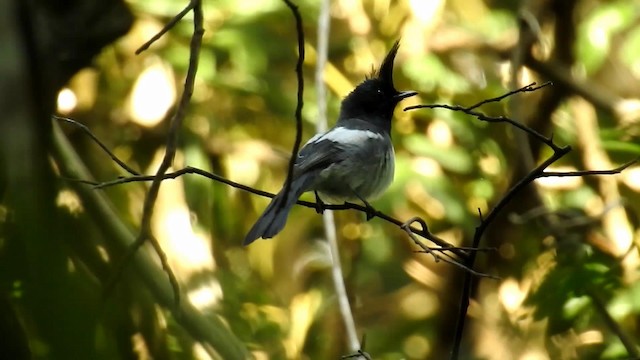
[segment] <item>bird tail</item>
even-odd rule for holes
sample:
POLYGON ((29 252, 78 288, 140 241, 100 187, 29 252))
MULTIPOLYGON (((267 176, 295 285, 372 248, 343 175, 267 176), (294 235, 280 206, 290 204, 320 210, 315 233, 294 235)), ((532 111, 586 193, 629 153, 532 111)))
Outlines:
POLYGON ((308 190, 308 187, 313 178, 310 174, 305 174, 294 180, 290 186, 288 196, 284 197, 285 185, 280 191, 271 201, 263 213, 256 222, 246 236, 243 242, 245 246, 250 244, 260 237, 266 239, 271 238, 277 234, 283 229, 292 206, 296 203, 301 194, 308 190))

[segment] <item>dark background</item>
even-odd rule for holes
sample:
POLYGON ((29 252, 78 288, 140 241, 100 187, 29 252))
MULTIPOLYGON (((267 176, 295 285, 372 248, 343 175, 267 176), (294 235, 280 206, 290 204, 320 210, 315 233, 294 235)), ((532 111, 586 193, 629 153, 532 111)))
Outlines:
MULTIPOLYGON (((223 358, 242 358, 248 348, 258 359, 327 359, 349 354, 329 272, 330 255, 323 239, 322 218, 311 209, 296 206, 284 231, 274 239, 242 247, 241 240, 268 200, 192 174, 163 182, 151 226, 193 307, 170 312, 172 290, 147 244, 107 295, 102 291, 138 230, 147 183, 130 183, 99 190, 71 179, 107 181, 126 175, 79 127, 50 119, 52 114, 73 118, 86 126, 121 159, 141 173, 154 174, 164 150, 169 121, 182 91, 193 27, 191 14, 138 57, 133 52, 187 4, 179 1, 68 1, 55 5, 36 0, 0 3, 0 111, 0 358, 73 359, 206 359, 215 347, 223 358), (65 153, 62 137, 68 139, 80 158, 65 153), (77 169, 83 163, 92 176, 77 169), (52 129, 61 127, 55 142, 52 129)), ((640 155, 638 140, 640 69, 640 4, 636 1, 424 1, 332 1, 326 84, 329 90, 329 123, 337 116, 340 99, 377 66, 395 39, 402 38, 395 73, 396 88, 418 90, 421 96, 402 102, 403 106, 434 103, 470 105, 535 81, 553 81, 555 86, 481 107, 486 115, 507 115, 574 149, 550 171, 610 170, 640 155), (517 79, 510 79, 511 68, 519 68, 517 79)), ((481 279, 474 289, 461 351, 462 359, 630 359, 638 352, 640 296, 637 243, 640 169, 633 165, 618 176, 543 178, 517 195, 491 226, 480 245, 498 250, 479 254, 475 269, 501 279, 481 279)), ((191 165, 256 188, 276 192, 284 180, 294 135, 296 35, 292 14, 279 0, 237 1, 204 1, 204 37, 193 99, 180 134, 179 148, 172 171, 191 165)), ((393 126, 397 163, 395 182, 374 207, 403 221, 420 215, 433 233, 458 246, 470 245, 480 208, 485 215, 525 173, 550 155, 550 150, 506 124, 487 124, 461 113, 441 109, 404 112, 399 107, 393 126)), ((464 271, 419 252, 402 230, 377 218, 367 222, 359 211, 342 211, 335 214, 346 284, 359 333, 366 334, 366 350, 376 359, 443 359, 451 350, 464 271)), ((299 2, 306 37, 304 140, 313 134, 318 110, 312 76, 315 70, 318 5, 314 0, 299 2)))

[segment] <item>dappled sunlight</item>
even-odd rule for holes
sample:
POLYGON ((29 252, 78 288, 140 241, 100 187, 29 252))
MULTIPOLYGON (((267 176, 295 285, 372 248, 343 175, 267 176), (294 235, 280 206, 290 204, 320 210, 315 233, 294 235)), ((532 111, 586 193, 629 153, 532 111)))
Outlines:
POLYGON ((415 290, 410 292, 401 299, 399 306, 402 314, 408 318, 414 320, 422 320, 434 316, 440 309, 438 297, 432 291, 420 290, 415 290))
POLYGON ((430 219, 443 219, 446 213, 444 205, 437 199, 429 194, 424 187, 422 183, 417 180, 412 180, 406 186, 406 190, 407 198, 413 201, 427 214, 430 219))
POLYGON ((415 156, 412 159, 413 170, 418 174, 425 176, 432 177, 442 176, 443 174, 442 169, 438 162, 428 157, 415 156))
MULTIPOLYGON (((0 187, 0 269, 0 296, 17 319, 9 335, 23 336, 35 357, 74 359, 69 353, 77 350, 84 358, 197 359, 338 359, 353 352, 353 333, 342 319, 340 303, 351 305, 358 339, 372 359, 445 359, 458 349, 457 360, 537 360, 622 359, 638 357, 640 308, 640 225, 640 164, 628 162, 640 156, 640 24, 637 6, 630 1, 516 2, 473 0, 331 0, 327 52, 320 54, 319 1, 292 0, 301 12, 304 32, 302 145, 314 134, 319 111, 316 71, 326 87, 328 127, 336 124, 344 97, 374 73, 393 42, 400 39, 393 78, 396 89, 419 92, 395 108, 390 133, 395 153, 395 171, 392 186, 370 204, 378 216, 354 209, 334 210, 339 255, 334 263, 319 209, 294 204, 282 233, 243 247, 242 240, 271 199, 245 190, 279 192, 285 180, 296 134, 297 76, 297 37, 293 15, 282 0, 203 1, 203 42, 193 35, 199 12, 187 7, 187 15, 141 53, 135 52, 186 6, 197 6, 198 2, 126 0, 133 14, 133 28, 94 58, 74 59, 96 41, 64 53, 46 53, 47 68, 78 63, 88 66, 55 88, 41 87, 29 106, 45 103, 56 113, 85 125, 101 144, 76 125, 56 119, 55 147, 49 148, 49 126, 34 126, 32 139, 12 131, 20 125, 9 111, 0 150, 15 142, 8 156, 1 156, 0 187), (28 180, 17 175, 35 148, 52 167, 56 178, 45 178, 52 191, 52 204, 10 203, 41 188, 13 191, 28 180), (141 229, 145 199, 171 139, 177 151, 167 172, 186 171, 162 181, 151 217, 151 234, 141 229), (418 240, 433 251, 422 250, 399 224, 412 220, 411 227, 420 229, 422 219, 428 232, 457 248, 447 250, 416 234, 418 240), (546 172, 569 173, 615 169, 622 164, 630 165, 619 174, 538 177, 530 170, 549 161, 546 172), (190 52, 198 53, 198 68, 188 106, 179 107, 189 68, 195 63, 190 52), (56 232, 43 234, 29 211, 46 206, 56 232), (332 265, 342 263, 346 296, 338 298, 332 282, 332 265), (126 248, 141 235, 158 240, 162 253, 146 240, 132 257, 126 248), (550 80, 554 85, 522 89, 499 101, 493 101, 516 87, 550 80), (182 303, 176 305, 174 294, 167 267, 176 275, 182 303), (58 131, 71 143, 75 154, 59 147, 58 131), (21 241, 16 232, 39 234, 33 241, 21 241), (468 309, 460 310, 461 294, 470 293, 468 309), (180 127, 173 129, 174 114, 185 114, 180 127), (325 69, 314 68, 327 55, 325 69)), ((353 147, 327 154, 309 171, 311 183, 324 167, 353 147)), ((104 34, 111 22, 88 21, 104 34)), ((378 174, 366 172, 356 175, 364 184, 378 174)), ((78 40, 96 34, 78 29, 78 40)), ((364 152, 357 162, 375 161, 364 152)), ((314 202, 313 191, 299 199, 314 202)), ((24 101, 16 88, 15 103, 24 101)), ((76 31, 76 22, 63 22, 76 31)))
POLYGON ((214 358, 207 351, 202 344, 198 343, 193 344, 192 352, 194 359, 195 360, 214 360, 214 358))
POLYGON ((284 164, 285 158, 279 159, 272 149, 270 149, 266 143, 255 141, 248 141, 237 144, 233 151, 227 153, 224 159, 225 166, 231 180, 246 184, 257 184, 260 174, 263 165, 273 162, 280 161, 284 164))
MULTIPOLYGON (((403 268, 406 273, 416 281, 430 288, 434 289, 438 289, 442 288, 443 284, 443 279, 432 269, 428 266, 421 262, 415 259, 410 259, 403 264, 403 268)), ((431 307, 432 305, 428 305, 431 307)))
POLYGON ((84 210, 80 199, 77 194, 73 191, 68 189, 64 189, 59 192, 56 201, 56 206, 64 208, 70 213, 77 216, 84 212, 84 210))
MULTIPOLYGON (((199 230, 193 224, 194 219, 186 203, 183 180, 179 178, 174 180, 163 182, 159 192, 152 223, 153 231, 164 250, 173 269, 177 276, 184 284, 188 284, 193 276, 204 273, 209 273, 211 277, 216 266, 212 257, 211 240, 207 234, 199 230)), ((187 288, 186 291, 190 299, 194 300, 194 305, 199 308, 203 308, 217 304, 223 295, 220 286, 214 278, 210 277, 208 281, 199 285, 196 289, 187 288)), ((162 152, 157 152, 155 161, 151 164, 149 173, 153 173, 161 160, 162 152)))
POLYGON ((434 119, 430 124, 427 129, 427 136, 433 141, 434 145, 439 147, 446 148, 452 145, 453 139, 451 131, 449 125, 445 122, 440 120, 434 119))
POLYGON ((503 281, 499 288, 499 296, 500 300, 504 307, 507 312, 512 313, 519 309, 522 303, 525 299, 527 295, 527 291, 522 289, 520 284, 513 278, 508 278, 503 281))
POLYGON ((419 359, 428 358, 432 349, 431 341, 426 337, 422 335, 411 335, 404 340, 403 345, 403 349, 406 354, 410 357, 415 359, 419 359))
POLYGON ((176 95, 175 82, 172 68, 159 59, 153 58, 148 58, 148 65, 144 71, 140 73, 135 83, 130 96, 128 110, 130 118, 133 122, 146 127, 152 127, 157 125, 165 116, 176 100, 176 95))
POLYGON ((253 270, 257 272, 263 279, 272 279, 274 274, 274 252, 276 246, 274 240, 260 240, 253 243, 248 249, 248 254, 249 264, 253 270))
MULTIPOLYGON (((566 176, 564 177, 548 177, 540 178, 536 180, 536 184, 542 188, 550 190, 569 190, 576 189, 581 186, 585 182, 582 178, 574 176, 566 176)), ((577 171, 576 167, 566 166, 550 166, 547 170, 547 172, 568 172, 577 171)))
POLYGON ((77 107, 78 100, 74 91, 68 88, 64 88, 58 93, 57 104, 57 111, 62 114, 67 114, 73 111, 77 107))
POLYGON ((317 312, 322 304, 322 294, 318 291, 311 291, 309 292, 296 295, 292 300, 290 306, 290 324, 287 338, 284 341, 284 346, 287 354, 287 358, 300 358, 309 329, 315 319, 317 312))
POLYGON ((206 282, 195 288, 189 290, 187 295, 191 304, 198 309, 205 309, 210 308, 216 305, 222 299, 223 295, 222 289, 219 283, 215 279, 211 279, 206 282))
POLYGON ((622 179, 625 185, 637 192, 640 192, 640 166, 633 166, 626 170, 622 175, 622 179))

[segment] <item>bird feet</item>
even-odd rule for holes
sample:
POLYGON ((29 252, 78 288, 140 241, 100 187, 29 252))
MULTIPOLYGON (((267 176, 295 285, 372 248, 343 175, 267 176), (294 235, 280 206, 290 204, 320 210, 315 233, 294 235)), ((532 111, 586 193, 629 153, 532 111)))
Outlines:
POLYGON ((316 201, 315 205, 315 209, 318 214, 323 214, 325 209, 324 208, 325 203, 321 200, 317 191, 314 191, 316 201))
POLYGON ((369 203, 364 197, 360 196, 357 192, 353 191, 357 198, 362 201, 365 207, 366 221, 370 221, 372 218, 376 216, 377 212, 377 210, 372 206, 369 203))
POLYGON ((365 206, 366 221, 370 221, 372 218, 376 216, 377 210, 369 204, 366 200, 362 199, 361 199, 363 202, 365 206))

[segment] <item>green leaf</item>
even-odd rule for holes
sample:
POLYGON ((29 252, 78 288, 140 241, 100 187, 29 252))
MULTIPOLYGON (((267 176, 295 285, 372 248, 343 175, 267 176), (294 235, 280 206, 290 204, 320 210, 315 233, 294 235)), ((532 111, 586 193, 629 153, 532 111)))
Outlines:
POLYGON ((419 85, 421 89, 428 91, 432 91, 438 88, 442 88, 447 91, 455 93, 460 92, 466 92, 470 87, 468 81, 463 77, 452 71, 435 55, 426 55, 420 58, 416 57, 408 60, 404 65, 403 70, 406 76, 410 78, 419 85))
POLYGON ((462 174, 469 174, 473 168, 473 162, 468 150, 454 145, 448 148, 444 148, 437 146, 429 139, 422 135, 411 135, 404 138, 404 146, 410 151, 415 154, 429 157, 435 160, 445 169, 451 172, 462 174))
POLYGON ((578 55, 588 73, 593 73, 599 69, 609 55, 611 38, 622 29, 629 25, 637 11, 636 6, 633 2, 627 1, 610 2, 595 9, 578 28, 578 35, 576 45, 578 55))
POLYGON ((629 153, 635 155, 640 154, 640 144, 627 141, 613 140, 603 140, 602 143, 604 149, 608 151, 624 153, 629 153))

